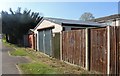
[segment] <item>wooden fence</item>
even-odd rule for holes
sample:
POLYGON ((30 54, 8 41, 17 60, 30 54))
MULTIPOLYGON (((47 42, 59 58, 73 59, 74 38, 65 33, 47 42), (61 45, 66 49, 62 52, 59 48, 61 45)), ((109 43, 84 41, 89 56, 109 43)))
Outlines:
POLYGON ((83 29, 68 31, 64 31, 62 34, 62 60, 76 65, 81 66, 84 68, 91 70, 100 72, 106 74, 120 74, 120 25, 119 27, 111 26, 107 26, 109 27, 99 28, 83 29))
POLYGON ((86 64, 85 60, 85 56, 86 58, 85 53, 86 47, 85 40, 86 42, 85 35, 85 29, 80 29, 82 30, 75 31, 63 32, 62 37, 62 60, 69 62, 73 64, 79 65, 80 66, 85 67, 85 62, 86 64))

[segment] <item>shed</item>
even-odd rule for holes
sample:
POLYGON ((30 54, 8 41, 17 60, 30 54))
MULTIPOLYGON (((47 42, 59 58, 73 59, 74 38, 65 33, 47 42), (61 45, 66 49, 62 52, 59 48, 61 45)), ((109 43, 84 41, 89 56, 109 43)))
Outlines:
MULTIPOLYGON (((102 27, 105 25, 95 22, 90 22, 86 21, 74 20, 65 19, 55 18, 50 18, 46 17, 42 19, 34 29, 34 35, 35 33, 37 40, 37 44, 36 42, 37 47, 36 49, 50 56, 54 56, 56 52, 56 51, 60 51, 60 40, 60 36, 57 35, 59 34, 61 34, 63 30, 64 31, 75 30, 77 29, 86 28, 102 27), (58 36, 59 38, 56 38, 56 36, 58 36), (56 47, 57 45, 57 49, 56 47)), ((59 57, 61 55, 58 55, 58 59, 59 57)), ((59 52, 56 54, 60 54, 59 52)))

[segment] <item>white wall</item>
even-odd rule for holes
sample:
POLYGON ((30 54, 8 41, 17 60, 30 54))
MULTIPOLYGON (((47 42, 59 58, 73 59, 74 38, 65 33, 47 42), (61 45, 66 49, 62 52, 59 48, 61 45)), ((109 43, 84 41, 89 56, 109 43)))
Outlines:
POLYGON ((120 19, 117 19, 116 22, 116 26, 120 26, 120 19))
POLYGON ((115 19, 117 20, 109 20, 105 22, 102 23, 108 25, 113 26, 120 26, 120 19, 115 19))
POLYGON ((56 28, 52 29, 53 34, 54 33, 61 32, 62 30, 62 26, 58 24, 50 22, 51 21, 44 20, 34 31, 34 33, 37 33, 37 29, 48 27, 53 26, 56 28))

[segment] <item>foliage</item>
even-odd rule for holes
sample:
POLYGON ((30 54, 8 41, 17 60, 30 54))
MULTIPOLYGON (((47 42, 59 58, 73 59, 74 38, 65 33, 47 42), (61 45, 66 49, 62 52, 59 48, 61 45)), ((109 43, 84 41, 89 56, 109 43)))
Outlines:
POLYGON ((7 39, 9 38, 9 42, 13 43, 17 43, 19 39, 20 41, 22 39, 24 34, 28 34, 27 33, 29 29, 33 29, 43 17, 38 14, 40 13, 35 12, 31 12, 31 10, 24 9, 22 13, 21 10, 21 9, 19 6, 18 9, 15 11, 13 11, 10 7, 10 15, 8 12, 4 11, 1 12, 2 18, 2 33, 5 34, 6 34, 6 40, 8 41, 7 39))
POLYGON ((85 12, 85 13, 81 15, 80 20, 87 21, 95 18, 92 13, 88 12, 85 12))

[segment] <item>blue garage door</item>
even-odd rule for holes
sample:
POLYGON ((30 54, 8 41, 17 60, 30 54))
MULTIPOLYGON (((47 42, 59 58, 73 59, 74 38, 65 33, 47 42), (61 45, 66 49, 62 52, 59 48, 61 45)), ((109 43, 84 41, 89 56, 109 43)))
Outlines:
POLYGON ((39 35, 38 33, 39 37, 39 40, 38 38, 39 44, 38 42, 39 47, 38 45, 39 51, 44 52, 44 31, 39 31, 39 35))
POLYGON ((51 37, 52 33, 52 29, 47 29, 39 31, 38 32, 39 37, 38 42, 39 42, 38 45, 39 51, 40 51, 50 56, 52 56, 52 35, 51 37))
POLYGON ((45 41, 44 39, 45 43, 45 53, 51 56, 52 54, 52 50, 51 39, 52 41, 51 36, 51 29, 46 29, 45 32, 45 39, 44 37, 45 41))

